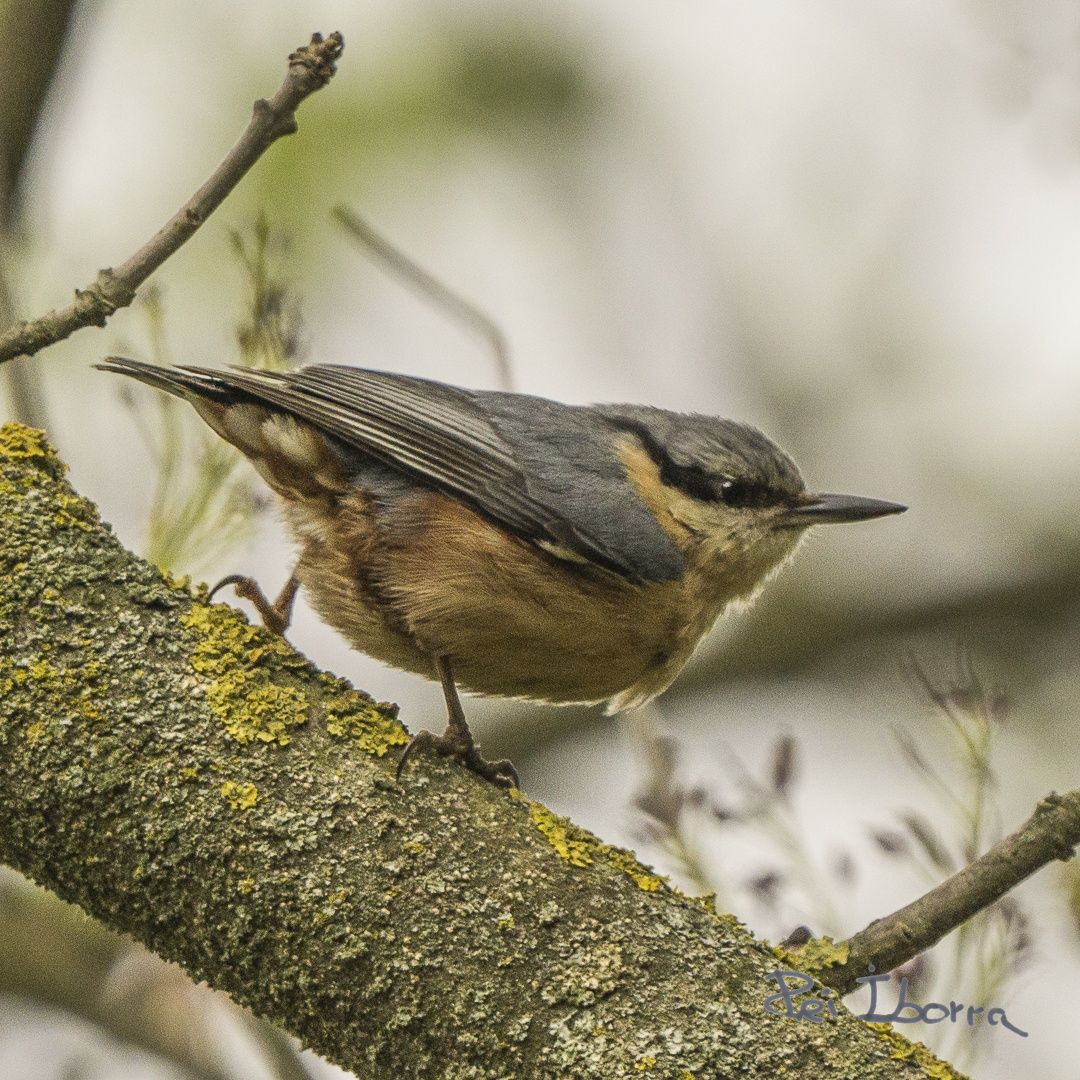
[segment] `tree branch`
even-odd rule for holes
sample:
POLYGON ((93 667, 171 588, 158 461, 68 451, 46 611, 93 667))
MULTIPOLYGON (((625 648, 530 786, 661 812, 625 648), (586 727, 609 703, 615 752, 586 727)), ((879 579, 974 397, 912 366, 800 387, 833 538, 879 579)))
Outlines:
POLYGON ((0 438, 0 859, 301 1038, 326 1057, 367 1077, 634 1078, 645 1076, 722 1079, 790 1074, 873 1079, 956 1075, 920 1048, 841 1011, 837 1020, 815 1027, 771 1015, 763 1007, 778 956, 733 920, 677 892, 626 851, 615 849, 521 795, 497 789, 445 759, 427 755, 396 784, 393 761, 407 737, 391 711, 314 668, 281 640, 224 605, 210 605, 127 552, 62 479, 63 467, 36 432, 8 424, 0 438))
POLYGON ((74 303, 29 322, 21 322, 0 336, 0 364, 22 355, 31 355, 89 325, 103 326, 116 310, 132 303, 137 288, 168 258, 187 241, 233 189, 257 160, 279 138, 298 130, 294 112, 304 99, 327 83, 336 70, 335 64, 343 49, 343 37, 335 31, 324 40, 320 34, 313 35, 310 43, 290 55, 288 74, 271 100, 257 99, 247 129, 207 181, 145 245, 118 267, 101 269, 94 283, 77 291, 74 303))
POLYGON ((1054 860, 1069 861, 1080 843, 1080 789, 1064 795, 1053 793, 1042 800, 1026 823, 956 874, 920 898, 884 918, 876 920, 850 938, 825 950, 814 949, 814 955, 826 955, 823 963, 806 966, 805 971, 843 995, 857 988, 856 978, 867 974, 871 963, 877 972, 888 972, 925 951, 976 914, 994 903, 1031 875, 1054 860))

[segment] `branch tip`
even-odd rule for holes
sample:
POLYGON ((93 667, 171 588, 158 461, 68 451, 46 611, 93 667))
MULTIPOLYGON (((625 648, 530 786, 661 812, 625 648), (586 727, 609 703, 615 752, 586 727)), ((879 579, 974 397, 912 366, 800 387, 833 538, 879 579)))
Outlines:
POLYGON ((37 352, 70 336, 75 330, 92 325, 103 326, 118 308, 130 305, 139 286, 196 232, 274 141, 297 130, 295 111, 306 97, 323 87, 336 72, 336 63, 344 47, 342 35, 336 31, 325 38, 315 33, 308 44, 290 54, 287 75, 272 99, 256 101, 250 122, 233 147, 207 180, 146 244, 113 270, 100 273, 96 282, 84 290, 76 290, 73 304, 49 312, 35 320, 21 322, 0 335, 0 363, 37 352))

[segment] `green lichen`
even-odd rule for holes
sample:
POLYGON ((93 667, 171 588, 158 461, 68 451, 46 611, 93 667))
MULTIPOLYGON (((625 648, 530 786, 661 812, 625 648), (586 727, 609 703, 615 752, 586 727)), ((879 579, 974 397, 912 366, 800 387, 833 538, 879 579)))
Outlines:
POLYGON ((196 602, 181 619, 182 625, 196 632, 198 639, 190 659, 191 666, 205 681, 206 701, 232 738, 243 744, 255 742, 285 746, 290 742, 289 730, 306 724, 309 713, 308 697, 296 685, 279 677, 282 671, 309 667, 283 640, 262 629, 246 624, 240 615, 225 605, 213 605, 196 602))
POLYGON ((53 516, 53 521, 59 528, 77 528, 87 532, 91 531, 100 521, 96 508, 88 501, 61 491, 56 493, 55 500, 58 508, 53 516))
POLYGON ((93 721, 101 720, 103 715, 97 702, 101 680, 101 666, 92 660, 72 669, 57 666, 48 660, 38 659, 26 664, 0 657, 0 695, 7 699, 9 712, 13 715, 33 716, 22 733, 30 743, 36 743, 49 734, 50 726, 33 713, 21 707, 16 691, 22 690, 35 697, 44 692, 55 704, 51 715, 66 721, 78 717, 93 721))
POLYGON ((371 702, 363 701, 355 691, 347 691, 344 685, 330 675, 322 674, 318 682, 327 690, 321 704, 324 727, 332 735, 351 740, 366 752, 381 757, 393 746, 402 746, 408 743, 409 738, 403 727, 394 717, 371 702))
POLYGON ((221 794, 234 810, 248 810, 254 808, 258 800, 258 790, 255 784, 248 782, 239 782, 227 779, 221 786, 221 794))

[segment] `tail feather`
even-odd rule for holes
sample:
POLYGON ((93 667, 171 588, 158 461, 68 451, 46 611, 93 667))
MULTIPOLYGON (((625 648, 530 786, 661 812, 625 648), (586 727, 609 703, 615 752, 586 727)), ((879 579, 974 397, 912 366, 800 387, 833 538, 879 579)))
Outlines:
POLYGON ((100 370, 124 374, 153 387, 190 400, 194 398, 207 398, 220 401, 236 400, 237 395, 229 387, 217 381, 212 372, 205 369, 194 369, 164 368, 123 357, 109 356, 102 363, 93 365, 100 370))

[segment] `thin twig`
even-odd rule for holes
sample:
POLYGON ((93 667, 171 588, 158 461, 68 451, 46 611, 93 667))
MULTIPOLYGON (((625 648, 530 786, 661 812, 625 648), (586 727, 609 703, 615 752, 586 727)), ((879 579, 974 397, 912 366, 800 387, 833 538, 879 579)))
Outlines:
POLYGON ((131 304, 137 288, 191 237, 274 141, 297 130, 295 111, 302 101, 327 83, 336 70, 335 63, 344 48, 341 34, 334 32, 325 39, 319 34, 313 35, 310 43, 290 55, 287 77, 271 99, 257 99, 248 127, 211 176, 150 241, 118 267, 100 269, 94 284, 77 291, 74 303, 29 322, 21 322, 0 337, 0 364, 21 355, 31 355, 88 325, 102 326, 117 309, 131 304))
POLYGON ((420 292, 481 334, 489 342, 495 362, 498 383, 504 390, 511 390, 513 382, 509 354, 509 348, 505 335, 493 320, 473 304, 453 291, 406 255, 347 207, 340 205, 333 209, 333 216, 351 235, 385 263, 391 269, 420 292))
POLYGON ((822 967, 813 973, 824 983, 843 995, 856 988, 856 978, 865 974, 872 963, 878 972, 888 972, 929 948, 980 911, 988 907, 1036 871, 1054 860, 1069 861, 1080 843, 1080 789, 1064 795, 1051 794, 1044 798, 1026 823, 979 858, 916 901, 873 923, 835 948, 846 951, 846 958, 842 964, 822 967))

